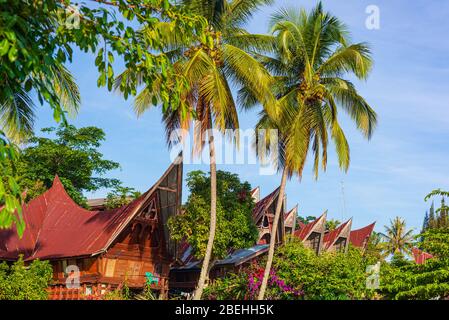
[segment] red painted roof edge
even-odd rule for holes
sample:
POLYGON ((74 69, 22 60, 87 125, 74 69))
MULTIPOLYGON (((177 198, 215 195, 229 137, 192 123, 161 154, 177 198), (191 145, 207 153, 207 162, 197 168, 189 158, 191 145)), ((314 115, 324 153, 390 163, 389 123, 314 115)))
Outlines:
MULTIPOLYGON (((349 219, 349 220, 345 222, 335 229, 326 234, 325 233, 323 244, 325 249, 329 248, 337 241, 341 234, 348 225, 349 223, 349 226, 352 225, 352 218, 349 219)), ((349 239, 349 234, 348 237, 349 239)))
POLYGON ((373 222, 373 223, 362 228, 354 230, 351 230, 350 235, 350 242, 353 246, 358 247, 360 248, 364 246, 364 243, 366 239, 370 237, 374 229, 376 222, 373 222))
POLYGON ((323 219, 325 220, 327 216, 327 209, 322 215, 315 220, 307 224, 301 229, 294 232, 294 236, 298 237, 301 241, 303 241, 309 237, 315 226, 319 222, 323 219))

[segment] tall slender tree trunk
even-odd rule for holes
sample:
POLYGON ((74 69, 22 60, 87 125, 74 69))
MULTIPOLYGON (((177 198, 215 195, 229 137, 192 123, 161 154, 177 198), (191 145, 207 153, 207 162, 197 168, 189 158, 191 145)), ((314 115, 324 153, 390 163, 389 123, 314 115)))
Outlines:
POLYGON ((283 170, 278 200, 275 213, 274 220, 272 227, 270 242, 268 256, 263 278, 261 286, 259 292, 258 296, 258 300, 263 300, 264 298, 267 285, 269 277, 274 255, 278 225, 281 213, 282 206, 285 192, 285 188, 287 180, 287 170, 284 168, 283 170))
POLYGON ((199 300, 201 299, 205 283, 207 277, 209 272, 209 265, 212 253, 214 238, 215 238, 216 224, 216 203, 217 199, 216 172, 216 159, 214 139, 213 135, 212 130, 209 130, 209 139, 210 161, 210 174, 211 194, 210 205, 211 209, 210 214, 210 225, 209 236, 205 256, 203 262, 199 279, 196 291, 193 300, 199 300))

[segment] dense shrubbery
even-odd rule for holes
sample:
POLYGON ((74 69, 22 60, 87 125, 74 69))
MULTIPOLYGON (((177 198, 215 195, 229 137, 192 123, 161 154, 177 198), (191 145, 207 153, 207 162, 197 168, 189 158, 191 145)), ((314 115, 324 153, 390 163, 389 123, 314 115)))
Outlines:
POLYGON ((0 263, 0 300, 45 300, 48 296, 47 289, 52 277, 52 268, 49 262, 36 260, 26 267, 23 260, 21 257, 19 260, 10 266, 6 262, 0 263))
POLYGON ((418 244, 423 250, 433 255, 434 258, 427 260, 424 264, 419 265, 399 257, 395 257, 390 264, 384 263, 382 267, 381 280, 381 294, 387 299, 415 299, 419 300, 436 299, 441 299, 449 296, 449 229, 430 229, 422 235, 422 241, 418 244))
MULTIPOLYGON (((366 288, 366 267, 377 262, 372 257, 366 256, 358 249, 350 248, 348 253, 324 253, 318 256, 311 250, 304 247, 302 243, 296 239, 292 239, 284 245, 278 248, 274 260, 272 273, 269 282, 266 298, 271 299, 315 299, 325 300, 348 299, 368 299, 374 297, 375 291, 366 288)), ((254 295, 254 279, 258 280, 259 267, 254 265, 244 272, 229 275, 223 279, 216 280, 206 291, 207 297, 211 299, 253 299, 254 295)))

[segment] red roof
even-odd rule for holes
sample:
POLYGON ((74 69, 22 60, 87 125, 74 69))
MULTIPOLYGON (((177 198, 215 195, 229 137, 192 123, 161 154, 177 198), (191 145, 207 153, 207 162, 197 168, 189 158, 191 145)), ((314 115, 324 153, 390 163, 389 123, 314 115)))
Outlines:
POLYGON ((360 248, 364 248, 367 243, 367 242, 373 231, 375 224, 375 222, 363 228, 351 231, 350 234, 350 243, 354 246, 360 248))
POLYGON ((23 207, 23 215, 26 227, 23 237, 19 238, 15 229, 0 230, 0 258, 11 260, 17 259, 19 254, 23 254, 25 260, 40 259, 54 259, 66 257, 85 256, 94 254, 106 249, 111 240, 127 223, 135 210, 145 197, 146 193, 126 206, 117 209, 106 211, 90 211, 80 207, 74 202, 66 192, 57 175, 51 188, 41 195, 31 201, 23 207))
POLYGON ((306 240, 309 236, 310 234, 313 230, 316 225, 323 219, 325 219, 326 215, 326 212, 319 217, 315 220, 305 225, 304 224, 300 225, 300 229, 295 231, 294 234, 297 237, 302 241, 306 240))
POLYGON ((430 254, 419 249, 415 247, 413 249, 412 247, 412 252, 414 259, 417 264, 424 264, 427 259, 429 259, 433 258, 433 255, 430 254))
POLYGON ((161 182, 173 169, 176 164, 172 164, 157 183, 149 190, 127 205, 112 210, 100 211, 90 211, 80 207, 72 200, 65 190, 59 178, 56 176, 50 189, 23 206, 23 215, 26 227, 23 237, 18 237, 15 227, 0 230, 0 259, 7 260, 15 260, 22 253, 25 260, 42 259, 56 259, 70 257, 77 257, 94 255, 105 251, 130 222, 155 191, 161 182))
POLYGON ((329 232, 324 235, 324 247, 325 249, 329 249, 338 239, 338 238, 342 236, 343 231, 345 231, 345 228, 351 223, 352 219, 351 219, 346 222, 340 225, 340 226, 333 230, 329 232))

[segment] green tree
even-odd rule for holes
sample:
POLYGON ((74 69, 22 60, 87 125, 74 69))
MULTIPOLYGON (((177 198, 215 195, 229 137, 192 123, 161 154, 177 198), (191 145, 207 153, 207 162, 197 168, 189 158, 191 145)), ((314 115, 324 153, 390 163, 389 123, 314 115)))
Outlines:
POLYGON ((335 219, 329 219, 331 220, 326 220, 326 230, 331 231, 336 229, 341 223, 339 220, 335 219))
MULTIPOLYGON (((276 277, 279 281, 270 281, 267 291, 267 298, 272 299, 295 299, 318 300, 347 300, 368 299, 374 296, 375 292, 371 289, 366 288, 366 267, 372 264, 373 260, 366 258, 361 250, 351 247, 347 253, 324 253, 319 255, 307 248, 298 239, 294 239, 280 246, 276 251, 273 262, 273 268, 271 274, 275 273, 276 277), (289 289, 285 291, 285 284, 289 289)), ((264 271, 263 266, 260 270, 250 267, 246 270, 241 271, 236 274, 229 274, 223 279, 215 281, 207 290, 208 297, 219 299, 251 298, 251 289, 254 278, 254 272, 264 271)))
MULTIPOLYGON (((252 211, 254 204, 251 194, 251 186, 246 182, 242 183, 236 174, 217 170, 217 226, 211 261, 207 276, 217 260, 225 258, 228 254, 228 249, 239 249, 253 246, 257 239, 258 232, 252 218, 252 211)), ((203 260, 206 254, 209 234, 208 226, 210 221, 210 176, 201 171, 191 171, 187 177, 187 183, 190 193, 188 200, 184 207, 184 213, 168 220, 172 238, 178 241, 185 239, 192 247, 194 256, 203 260)))
POLYGON ((365 251, 365 256, 374 258, 374 263, 378 261, 383 261, 386 257, 384 240, 382 234, 377 232, 373 231, 368 240, 365 251))
POLYGON ((76 128, 71 125, 66 126, 61 125, 57 128, 44 128, 43 133, 54 134, 55 138, 43 137, 34 137, 29 140, 31 144, 24 149, 17 167, 20 186, 27 191, 28 199, 33 198, 51 187, 54 178, 57 174, 69 194, 79 205, 86 206, 86 200, 83 195, 83 191, 93 191, 103 188, 109 188, 118 185, 119 181, 115 179, 101 177, 109 171, 120 167, 118 163, 104 159, 102 154, 97 150, 105 139, 105 134, 102 129, 95 127, 76 128))
MULTIPOLYGON (((167 84, 172 80, 173 68, 168 57, 162 52, 155 53, 147 48, 160 48, 160 33, 149 33, 144 37, 130 26, 131 22, 143 25, 148 31, 161 21, 170 22, 174 32, 183 34, 185 38, 191 36, 203 41, 207 21, 201 17, 189 15, 171 5, 168 0, 130 0, 96 1, 102 4, 94 8, 84 4, 76 3, 78 10, 70 0, 46 0, 44 4, 40 1, 0 1, 0 115, 0 129, 15 138, 23 136, 30 131, 34 117, 34 105, 30 98, 30 91, 36 93, 40 104, 48 103, 53 110, 53 116, 56 121, 66 121, 66 110, 76 110, 79 102, 79 94, 71 76, 64 67, 64 63, 72 60, 73 46, 83 51, 96 53, 95 63, 99 72, 97 86, 107 86, 111 91, 114 78, 113 64, 115 57, 119 56, 127 66, 140 73, 139 81, 135 78, 129 77, 121 88, 126 97, 136 94, 136 88, 142 80, 148 87, 158 78, 158 91, 162 93, 161 100, 166 108, 176 109, 183 106, 179 102, 179 93, 186 84, 177 74, 178 82, 167 84)), ((0 205, 7 204, 0 212, 0 228, 8 228, 15 222, 19 233, 23 232, 20 210, 21 197, 13 190, 6 188, 0 194, 0 205)), ((11 163, 17 158, 1 156, 0 161, 11 163)), ((11 185, 15 185, 16 181, 10 175, 11 185)), ((1 153, 8 149, 2 148, 1 153)))
POLYGON ((406 262, 393 264, 383 264, 381 271, 381 284, 380 293, 384 295, 387 299, 429 300, 430 299, 443 299, 449 297, 449 229, 430 229, 421 235, 422 241, 418 244, 421 249, 433 255, 433 258, 426 260, 424 264, 419 265, 412 262, 406 262))
MULTIPOLYGON (((310 216, 304 217, 298 216, 297 218, 297 222, 300 222, 304 224, 307 224, 314 221, 315 219, 316 221, 316 217, 314 216, 310 216)), ((299 223, 296 224, 299 225, 299 223)))
POLYGON ((128 204, 133 200, 139 197, 142 193, 130 187, 125 187, 120 184, 115 186, 107 195, 105 205, 106 209, 112 209, 116 208, 121 207, 128 204))
POLYGON ((425 201, 427 201, 431 198, 438 196, 442 197, 441 198, 441 203, 440 207, 436 210, 434 209, 434 205, 433 201, 430 209, 430 213, 429 220, 427 225, 427 229, 430 228, 445 228, 449 227, 449 219, 448 215, 449 211, 449 207, 445 203, 445 197, 449 197, 449 192, 438 189, 434 190, 425 197, 425 201))
POLYGON ((7 139, 6 135, 0 130, 0 170, 2 174, 0 178, 0 228, 6 228, 15 223, 19 236, 22 236, 25 226, 24 221, 22 218, 22 211, 21 206, 23 199, 19 185, 17 183, 17 176, 16 163, 19 156, 19 151, 16 145, 7 139))
MULTIPOLYGON (((328 131, 335 145, 340 167, 347 171, 350 160, 349 146, 343 131, 339 124, 337 114, 339 109, 343 109, 352 119, 365 137, 370 138, 376 124, 376 113, 357 91, 353 83, 342 77, 352 75, 359 79, 366 79, 371 69, 372 63, 369 47, 364 43, 350 43, 348 30, 339 19, 324 11, 321 3, 308 14, 305 10, 283 9, 274 15, 271 21, 274 43, 274 51, 267 55, 257 54, 258 59, 276 77, 272 88, 277 99, 275 111, 263 112, 256 129, 278 129, 278 145, 276 149, 271 148, 272 138, 256 142, 260 145, 268 145, 259 154, 262 158, 270 154, 276 166, 282 173, 280 193, 272 229, 277 230, 287 179, 295 174, 301 176, 310 149, 314 158, 313 169, 317 178, 320 165, 325 169, 327 162, 328 131)), ((276 235, 276 231, 271 234, 270 248, 264 278, 258 298, 263 299, 273 257, 276 235)), ((250 91, 240 90, 240 97, 248 108, 258 101, 250 91)))
POLYGON ((46 300, 48 297, 47 289, 52 278, 52 267, 48 261, 43 261, 35 260, 26 267, 21 256, 20 259, 10 266, 4 261, 0 266, 0 300, 46 300))
POLYGON ((409 254, 411 249, 414 238, 413 233, 413 229, 407 231, 405 220, 400 218, 401 217, 397 217, 390 221, 390 225, 385 227, 385 233, 382 234, 385 239, 385 245, 386 249, 389 254, 401 254, 405 255, 409 254))
MULTIPOLYGON (((187 89, 179 91, 181 105, 186 106, 163 114, 165 124, 169 146, 183 139, 186 134, 179 134, 176 140, 173 135, 177 129, 188 130, 194 126, 194 154, 200 154, 208 141, 210 160, 211 183, 209 240, 194 299, 201 298, 211 258, 217 220, 216 158, 214 136, 217 132, 224 133, 226 129, 237 129, 239 126, 237 110, 230 86, 244 87, 261 101, 268 102, 271 96, 269 85, 271 79, 266 71, 249 52, 256 46, 263 44, 267 37, 260 35, 252 35, 242 28, 260 6, 271 2, 271 0, 212 1, 202 0, 186 0, 180 2, 182 7, 192 14, 203 17, 210 23, 203 41, 187 37, 172 28, 171 23, 159 23, 155 32, 161 36, 164 47, 159 49, 169 56, 179 77, 173 77, 172 81, 176 83, 185 78, 187 89)), ((152 86, 145 86, 135 99, 134 108, 138 115, 163 101, 164 93, 156 89, 161 82, 157 79, 152 86)), ((116 88, 121 91, 128 78, 142 79, 140 72, 128 67, 116 81, 116 88)), ((153 31, 143 28, 142 33, 152 35, 153 31)))

